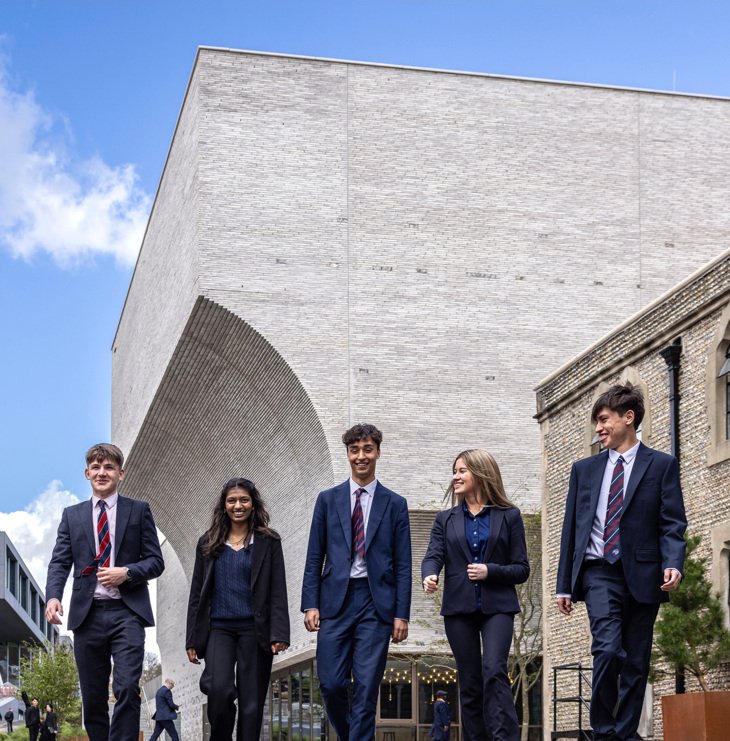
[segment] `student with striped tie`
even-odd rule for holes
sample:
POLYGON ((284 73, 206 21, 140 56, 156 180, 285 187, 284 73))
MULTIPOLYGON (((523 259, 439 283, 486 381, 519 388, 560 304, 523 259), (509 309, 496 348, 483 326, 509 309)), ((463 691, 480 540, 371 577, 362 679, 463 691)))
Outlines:
POLYGON ((301 606, 307 631, 317 632, 317 665, 319 684, 329 719, 341 741, 372 741, 375 734, 375 716, 378 693, 386 662, 389 642, 399 643, 407 638, 411 596, 411 544, 407 500, 380 484, 375 476, 383 434, 371 424, 357 424, 342 436, 351 470, 351 477, 341 484, 320 493, 314 507, 303 581, 301 606), (353 678, 351 706, 347 696, 353 678))
POLYGON ((151 511, 148 503, 120 496, 117 489, 124 476, 122 451, 113 444, 97 444, 87 452, 85 475, 93 489, 91 499, 64 509, 48 570, 46 590, 46 619, 59 625, 64 612, 61 600, 69 573, 73 567, 74 581, 67 627, 74 632, 74 652, 79 674, 85 725, 90 741, 129 741, 138 737, 140 710, 139 680, 142 672, 144 652, 144 628, 154 624, 147 583, 162 573, 164 564, 151 511), (110 725, 108 709, 108 689, 112 659, 114 664, 112 686, 116 701, 110 725))
POLYGON ((593 407, 591 416, 604 451, 573 464, 566 504, 557 579, 557 607, 563 615, 571 614, 573 601, 585 600, 592 635, 593 677, 590 717, 595 741, 634 741, 639 725, 650 660, 654 624, 659 606, 679 585, 684 562, 686 521, 677 459, 640 443, 637 432, 644 415, 644 400, 637 387, 615 385, 599 396, 593 407))

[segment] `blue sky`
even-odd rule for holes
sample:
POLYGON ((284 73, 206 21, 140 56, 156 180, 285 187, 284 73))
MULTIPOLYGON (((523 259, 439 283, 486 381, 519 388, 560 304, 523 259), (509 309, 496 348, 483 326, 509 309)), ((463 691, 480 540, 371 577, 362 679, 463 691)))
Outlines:
POLYGON ((114 2, 58 0, 0 0, 0 394, 0 528, 26 544, 31 559, 38 550, 39 564, 55 529, 59 506, 87 494, 82 453, 92 443, 110 437, 110 348, 146 218, 162 169, 198 44, 206 45, 625 86, 730 96, 727 41, 730 36, 730 2, 603 1, 551 2, 433 0, 253 2, 214 0, 118 0, 114 2))

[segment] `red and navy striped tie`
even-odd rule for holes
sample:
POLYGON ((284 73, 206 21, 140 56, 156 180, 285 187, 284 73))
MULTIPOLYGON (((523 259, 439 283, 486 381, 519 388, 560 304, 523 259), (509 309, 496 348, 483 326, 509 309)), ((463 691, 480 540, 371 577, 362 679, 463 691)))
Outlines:
POLYGON ((355 492, 356 498, 352 516, 352 548, 353 556, 359 556, 364 557, 365 553, 365 544, 364 521, 363 512, 361 502, 361 495, 367 491, 363 487, 355 492))
POLYGON ((604 532, 604 559, 613 565, 621 557, 620 538, 620 521, 623 507, 624 491, 624 458, 620 455, 614 467, 609 493, 604 532))
POLYGON ((108 520, 106 509, 106 504, 104 500, 100 500, 98 506, 100 511, 97 520, 97 530, 99 546, 99 552, 90 565, 83 569, 82 575, 89 575, 97 568, 110 567, 111 545, 108 520))

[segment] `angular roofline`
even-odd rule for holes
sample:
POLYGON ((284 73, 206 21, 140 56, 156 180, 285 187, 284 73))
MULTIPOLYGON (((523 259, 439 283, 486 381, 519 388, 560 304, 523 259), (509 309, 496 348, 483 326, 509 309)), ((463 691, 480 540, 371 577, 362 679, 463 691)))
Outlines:
POLYGON ((606 334, 544 378, 535 386, 534 391, 538 392, 545 386, 555 380, 573 366, 619 335, 638 321, 644 316, 671 298, 676 292, 700 279, 705 275, 713 270, 717 265, 730 258, 730 249, 726 249, 721 254, 675 285, 615 327, 606 334))
MULTIPOLYGON (((156 204, 184 107, 188 97, 192 80, 196 70, 201 51, 213 51, 244 55, 303 60, 316 62, 331 63, 456 75, 520 82, 545 84, 581 88, 660 95, 687 98, 707 99, 730 102, 730 97, 716 96, 712 95, 616 86, 602 84, 577 82, 492 74, 481 72, 389 64, 383 63, 289 54, 203 45, 199 45, 197 49, 168 149, 162 168, 135 264, 129 283, 110 348, 114 347, 139 261, 142 249, 156 204)), ((552 375, 539 384, 543 385, 552 375)))
POLYGON ((605 84, 558 80, 547 78, 538 78, 504 75, 474 71, 424 67, 365 61, 270 52, 201 45, 196 56, 196 62, 201 50, 215 51, 246 55, 264 56, 269 57, 310 61, 413 71, 447 74, 522 82, 612 90, 636 93, 646 93, 660 95, 730 101, 730 96, 721 96, 706 94, 633 87, 619 86, 605 84))

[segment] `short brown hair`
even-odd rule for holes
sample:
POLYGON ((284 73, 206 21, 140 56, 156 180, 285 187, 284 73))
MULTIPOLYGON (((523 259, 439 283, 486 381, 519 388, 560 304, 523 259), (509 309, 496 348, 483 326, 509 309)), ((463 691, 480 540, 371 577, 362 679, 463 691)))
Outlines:
POLYGON ((375 443, 379 451, 383 437, 382 432, 372 424, 364 423, 359 423, 347 430, 342 436, 342 442, 347 447, 353 443, 371 438, 375 443))
POLYGON ((638 429, 645 415, 645 408, 643 394, 639 388, 630 384, 625 385, 614 385, 598 397, 592 408, 591 419, 595 423, 602 408, 606 408, 623 416, 629 410, 634 411, 634 428, 638 429))
POLYGON ((124 455, 120 448, 115 445, 108 443, 100 443, 92 446, 86 453, 85 459, 87 466, 93 462, 101 462, 104 460, 113 460, 122 470, 124 461, 124 455))

